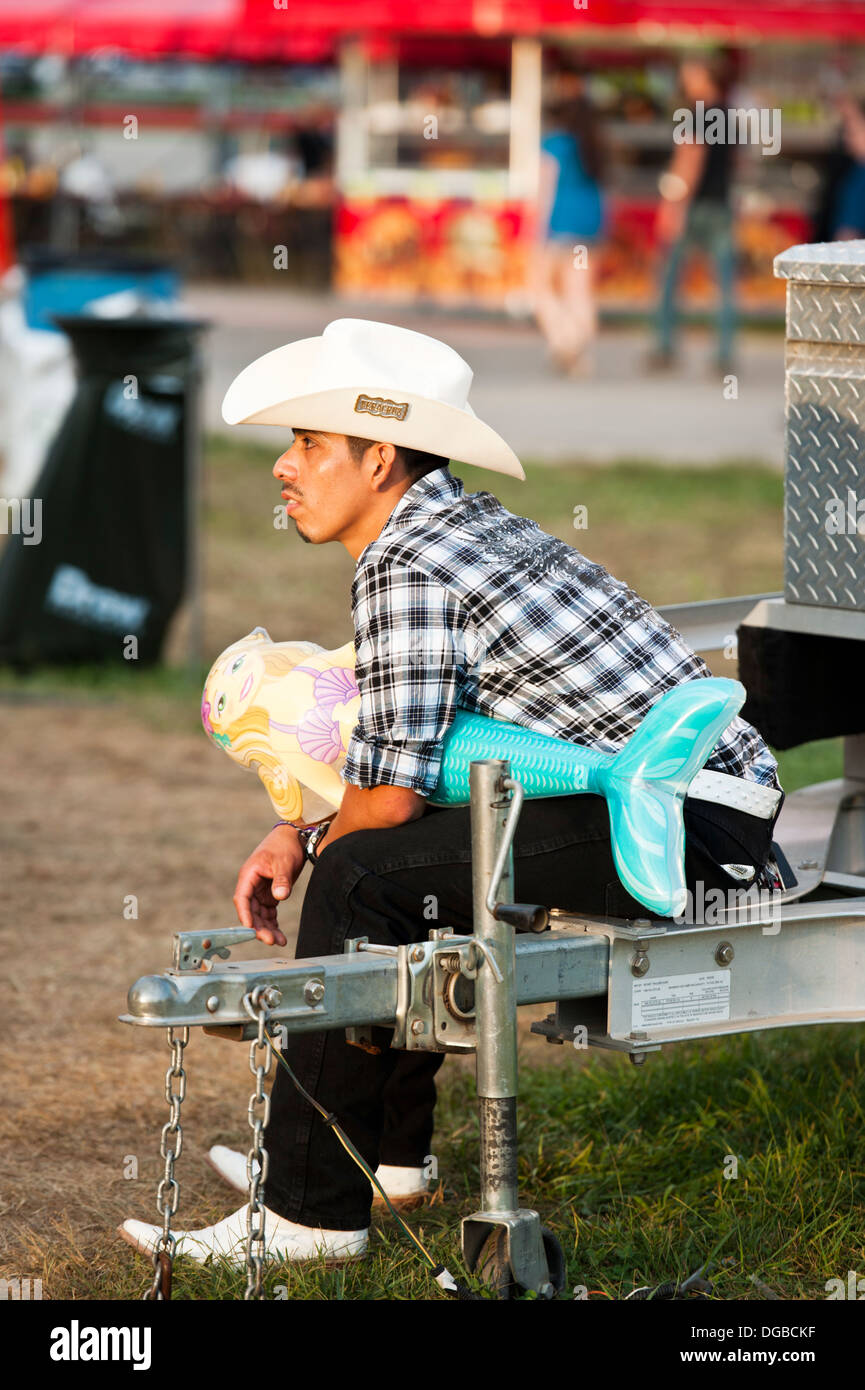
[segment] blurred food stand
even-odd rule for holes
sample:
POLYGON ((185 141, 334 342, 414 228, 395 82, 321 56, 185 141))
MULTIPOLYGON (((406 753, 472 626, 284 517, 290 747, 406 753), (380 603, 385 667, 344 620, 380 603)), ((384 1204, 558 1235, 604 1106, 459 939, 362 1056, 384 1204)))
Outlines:
POLYGON ((333 38, 304 32, 283 9, 269 25, 274 5, 243 4, 242 0, 137 0, 131 4, 89 0, 36 0, 32 9, 0 0, 0 116, 5 132, 5 158, 0 157, 0 202, 4 188, 11 204, 16 244, 51 244, 65 250, 107 247, 151 254, 178 264, 187 277, 262 280, 272 275, 278 251, 288 280, 314 287, 329 284, 333 192, 330 169, 339 77, 333 38))
POLYGON ((334 285, 344 292, 429 299, 443 303, 501 305, 521 295, 525 276, 525 254, 538 173, 540 131, 541 49, 536 40, 447 39, 431 37, 355 41, 342 47, 343 97, 337 151, 338 208, 335 222, 334 285))
MULTIPOLYGON (((598 298, 609 312, 640 313, 654 304, 657 283, 655 227, 659 178, 672 155, 673 111, 681 104, 676 75, 684 56, 722 45, 736 74, 730 104, 780 111, 781 147, 767 155, 758 144, 736 146, 734 184, 739 266, 738 298, 746 313, 781 317, 784 296, 772 269, 773 257, 794 242, 809 240, 824 169, 837 141, 836 96, 843 90, 865 96, 865 6, 857 0, 818 0, 756 8, 739 0, 721 4, 593 2, 587 6, 541 3, 498 8, 504 32, 445 39, 437 36, 369 37, 342 45, 342 102, 337 149, 338 206, 335 224, 334 283, 344 291, 452 303, 523 307, 527 246, 532 233, 545 73, 570 64, 584 74, 606 148, 607 224, 595 264, 598 298)), ((710 305, 716 291, 709 266, 698 260, 688 266, 683 284, 684 300, 692 309, 710 305)), ((479 11, 464 10, 465 29, 479 28, 479 11)), ((411 7, 405 6, 404 28, 411 24, 411 7)))
MULTIPOLYGON (((734 185, 742 306, 754 314, 782 312, 782 288, 772 274, 772 256, 793 242, 807 240, 837 139, 837 94, 865 95, 865 4, 852 0, 557 0, 439 0, 431 7, 394 0, 144 0, 114 5, 102 0, 0 0, 0 118, 5 126, 5 157, 0 153, 0 234, 4 188, 11 204, 16 238, 70 249, 110 245, 171 259, 189 276, 262 281, 327 286, 360 295, 521 310, 527 250, 533 229, 545 73, 560 64, 583 70, 607 148, 608 225, 597 262, 599 298, 609 311, 643 312, 655 298, 658 177, 670 158, 679 62, 689 53, 722 47, 736 59, 735 105, 780 110, 783 137, 779 152, 764 156, 758 144, 737 147, 734 185)), ((685 299, 697 309, 715 294, 709 271, 697 262, 686 272, 685 299)))

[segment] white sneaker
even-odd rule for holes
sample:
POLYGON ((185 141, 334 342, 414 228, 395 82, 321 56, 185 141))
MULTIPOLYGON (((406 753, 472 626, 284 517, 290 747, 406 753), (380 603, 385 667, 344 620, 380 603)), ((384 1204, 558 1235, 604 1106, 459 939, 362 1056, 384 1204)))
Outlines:
MULTIPOLYGON (((379 1165, 375 1175, 395 1207, 402 1209, 410 1209, 423 1203, 429 1194, 429 1182, 422 1168, 379 1165)), ((246 1155, 222 1145, 215 1145, 208 1151, 207 1160, 217 1173, 235 1189, 244 1193, 248 1191, 246 1155)), ((384 1203, 379 1193, 374 1190, 373 1207, 384 1207, 384 1203)), ((259 1167, 256 1162, 254 1172, 259 1167)))
MULTIPOLYGON (((318 1260, 324 1257, 326 1263, 341 1263, 364 1256, 368 1242, 368 1230, 344 1231, 304 1227, 281 1217, 265 1208, 265 1258, 282 1261, 318 1260)), ((246 1204, 219 1223, 197 1231, 174 1231, 177 1255, 186 1255, 202 1265, 210 1257, 225 1257, 232 1266, 243 1269, 246 1261, 247 1209, 246 1204)), ((153 1254, 162 1232, 162 1227, 128 1219, 117 1229, 122 1238, 143 1254, 153 1254)))
MULTIPOLYGON (((429 1181, 422 1168, 406 1167, 380 1164, 376 1171, 376 1177, 381 1184, 391 1203, 396 1209, 407 1210, 422 1205, 429 1195, 429 1181)), ((384 1207, 385 1203, 378 1192, 374 1190, 373 1207, 384 1207)))

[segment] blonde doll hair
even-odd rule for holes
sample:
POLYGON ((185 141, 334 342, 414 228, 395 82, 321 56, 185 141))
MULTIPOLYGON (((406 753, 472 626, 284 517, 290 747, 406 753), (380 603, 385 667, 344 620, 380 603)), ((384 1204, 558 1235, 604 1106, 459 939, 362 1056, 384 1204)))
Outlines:
MULTIPOLYGON (((234 759, 246 767, 256 770, 269 795, 272 805, 281 819, 292 820, 301 817, 303 808, 303 797, 301 783, 287 771, 272 750, 268 711, 262 706, 257 704, 249 707, 224 731, 228 741, 226 748, 234 759)), ((268 685, 284 677, 307 656, 314 655, 322 649, 308 643, 299 645, 289 651, 269 650, 264 642, 261 648, 256 648, 263 658, 266 672, 261 685, 268 685)))
POLYGON ((296 819, 303 813, 302 788, 298 780, 290 775, 273 752, 270 740, 269 715, 262 706, 253 706, 230 727, 231 755, 245 767, 256 770, 267 791, 274 808, 282 819, 296 819))

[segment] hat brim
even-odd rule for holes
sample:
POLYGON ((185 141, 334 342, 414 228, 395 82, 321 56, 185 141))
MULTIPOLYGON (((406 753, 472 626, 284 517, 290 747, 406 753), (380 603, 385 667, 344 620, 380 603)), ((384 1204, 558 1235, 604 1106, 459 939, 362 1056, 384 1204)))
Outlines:
POLYGON ((477 418, 470 405, 465 409, 403 390, 395 394, 368 380, 324 390, 304 390, 302 384, 321 349, 322 338, 307 338, 277 349, 248 365, 229 386, 222 404, 222 415, 227 424, 275 425, 370 438, 428 452, 525 480, 525 474, 519 459, 496 431, 477 418), (359 396, 392 399, 408 407, 402 420, 392 416, 378 415, 356 408, 359 396), (285 388, 293 378, 299 382, 299 394, 288 395, 285 388))

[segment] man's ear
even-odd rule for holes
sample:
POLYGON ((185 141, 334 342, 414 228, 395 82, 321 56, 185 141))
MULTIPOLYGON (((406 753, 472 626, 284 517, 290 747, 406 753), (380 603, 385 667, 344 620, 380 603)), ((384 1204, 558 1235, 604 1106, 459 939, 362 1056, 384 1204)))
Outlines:
POLYGON ((372 468, 370 475, 370 482, 373 490, 380 491, 395 480, 395 475, 398 469, 396 445, 386 442, 380 442, 368 451, 371 458, 372 468))

